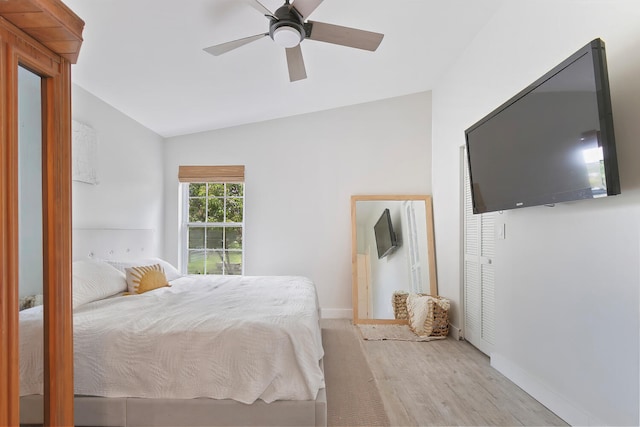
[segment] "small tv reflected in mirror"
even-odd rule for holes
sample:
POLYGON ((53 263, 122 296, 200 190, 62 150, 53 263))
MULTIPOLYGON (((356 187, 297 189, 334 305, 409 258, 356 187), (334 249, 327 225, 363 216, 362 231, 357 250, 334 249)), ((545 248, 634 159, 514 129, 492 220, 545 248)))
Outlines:
POLYGON ((381 259, 389 255, 395 251, 399 245, 396 233, 394 232, 390 214, 390 210, 386 208, 374 226, 374 231, 378 255, 378 259, 381 259))

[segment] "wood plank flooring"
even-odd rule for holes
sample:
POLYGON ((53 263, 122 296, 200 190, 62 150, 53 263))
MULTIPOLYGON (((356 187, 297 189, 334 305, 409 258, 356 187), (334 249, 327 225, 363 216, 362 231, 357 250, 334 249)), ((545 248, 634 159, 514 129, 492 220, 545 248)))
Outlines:
MULTIPOLYGON (((465 425, 476 426, 545 426, 568 425, 562 420, 489 365, 489 358, 467 342, 450 339, 427 342, 382 341, 359 340, 377 383, 391 426, 465 425)), ((322 322, 332 322, 331 327, 358 328, 346 319, 326 319, 322 322)))

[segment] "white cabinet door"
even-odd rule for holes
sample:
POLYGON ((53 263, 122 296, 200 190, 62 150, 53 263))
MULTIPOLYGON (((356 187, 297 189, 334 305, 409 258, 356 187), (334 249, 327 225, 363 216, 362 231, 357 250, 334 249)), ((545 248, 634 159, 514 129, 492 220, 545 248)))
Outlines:
POLYGON ((463 149, 464 226, 463 231, 464 261, 463 283, 464 289, 464 338, 486 354, 490 355, 493 349, 495 334, 495 281, 494 277, 495 253, 495 213, 473 214, 471 190, 469 182, 468 167, 466 153, 463 149))

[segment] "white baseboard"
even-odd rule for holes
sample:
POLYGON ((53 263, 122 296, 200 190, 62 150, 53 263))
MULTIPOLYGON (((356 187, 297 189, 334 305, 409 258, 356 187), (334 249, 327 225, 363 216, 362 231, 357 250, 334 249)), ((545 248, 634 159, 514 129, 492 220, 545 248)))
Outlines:
POLYGON ((597 420, 590 414, 580 409, 566 398, 560 395, 526 371, 506 358, 496 353, 492 353, 490 357, 492 367, 493 367, 558 416, 570 425, 590 426, 605 425, 597 420))
POLYGON ((449 336, 450 336, 456 340, 461 340, 464 338, 462 332, 461 328, 458 327, 450 323, 449 328, 449 336))
POLYGON ((352 319, 353 315, 353 309, 329 309, 321 308, 321 317, 324 319, 352 319))

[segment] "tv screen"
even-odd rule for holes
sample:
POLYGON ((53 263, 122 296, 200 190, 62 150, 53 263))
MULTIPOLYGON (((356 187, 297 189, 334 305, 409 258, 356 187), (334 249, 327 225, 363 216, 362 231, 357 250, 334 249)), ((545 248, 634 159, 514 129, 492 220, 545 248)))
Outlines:
POLYGON ((390 216, 390 212, 388 208, 386 208, 374 226, 374 231, 377 249, 378 257, 380 259, 390 254, 397 248, 398 244, 396 236, 394 232, 390 216))
POLYGON ((604 42, 596 38, 551 70, 532 84, 465 131, 466 143, 474 214, 540 205, 552 205, 559 202, 595 198, 619 194, 620 190, 604 42))

